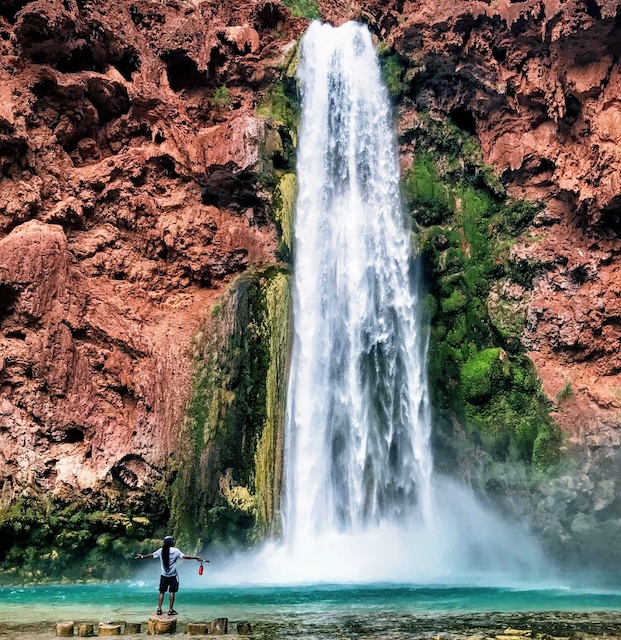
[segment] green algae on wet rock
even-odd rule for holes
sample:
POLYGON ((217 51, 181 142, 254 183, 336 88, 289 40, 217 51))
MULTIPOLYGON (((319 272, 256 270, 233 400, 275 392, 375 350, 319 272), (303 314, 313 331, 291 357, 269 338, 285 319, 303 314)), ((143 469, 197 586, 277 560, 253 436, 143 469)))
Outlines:
POLYGON ((491 169, 484 164, 481 152, 474 138, 450 123, 423 114, 418 117, 415 127, 402 135, 415 150, 414 166, 403 175, 403 194, 412 216, 419 249, 427 277, 426 315, 431 321, 428 373, 437 426, 436 442, 446 452, 456 445, 451 421, 456 419, 478 444, 495 458, 530 462, 540 469, 548 468, 558 460, 561 442, 560 431, 549 415, 551 406, 543 394, 534 367, 525 355, 525 348, 521 340, 528 300, 527 286, 537 273, 535 265, 529 275, 524 264, 516 265, 509 248, 527 228, 541 205, 510 198, 491 169), (520 283, 512 278, 519 269, 521 274, 520 283))
POLYGON ((290 277, 274 266, 262 270, 250 271, 239 277, 219 301, 217 313, 212 313, 195 342, 193 389, 181 437, 192 446, 179 449, 176 464, 176 479, 172 488, 171 525, 185 544, 195 549, 211 542, 226 543, 232 540, 248 543, 272 531, 278 510, 282 469, 282 446, 284 422, 284 398, 289 348, 290 277))

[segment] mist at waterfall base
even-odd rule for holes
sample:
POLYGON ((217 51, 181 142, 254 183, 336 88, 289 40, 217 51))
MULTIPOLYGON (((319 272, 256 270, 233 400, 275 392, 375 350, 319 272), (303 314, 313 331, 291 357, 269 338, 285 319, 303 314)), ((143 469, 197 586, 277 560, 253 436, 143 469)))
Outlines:
POLYGON ((418 319, 418 281, 400 200, 399 168, 390 101, 382 80, 377 56, 367 27, 351 22, 337 28, 314 21, 302 40, 298 78, 303 105, 297 156, 298 193, 295 226, 294 334, 285 431, 285 488, 283 506, 283 541, 269 543, 253 554, 241 554, 210 570, 210 584, 402 583, 495 585, 540 584, 552 574, 536 544, 518 524, 505 522, 478 502, 468 489, 434 474, 430 442, 431 422, 426 376, 425 331, 418 319))

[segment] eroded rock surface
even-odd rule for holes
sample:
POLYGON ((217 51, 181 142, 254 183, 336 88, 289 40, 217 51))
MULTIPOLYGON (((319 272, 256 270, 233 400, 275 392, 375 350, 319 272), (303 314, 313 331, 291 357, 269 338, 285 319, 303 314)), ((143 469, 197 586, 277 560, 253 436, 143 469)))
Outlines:
POLYGON ((175 445, 190 386, 190 346, 200 320, 231 277, 254 265, 273 261, 277 235, 268 215, 271 194, 264 180, 272 174, 274 153, 283 148, 277 129, 254 111, 304 23, 279 4, 250 2, 241 7, 203 2, 97 2, 9 0, 0 4, 0 429, 0 501, 6 505, 27 486, 40 490, 90 490, 112 485, 133 491, 159 478, 175 445))
MULTIPOLYGON (((617 266, 621 244, 620 207, 621 129, 619 93, 621 74, 618 60, 620 11, 618 2, 596 0, 585 2, 417 2, 393 3, 389 9, 373 12, 376 28, 408 60, 411 106, 451 117, 459 127, 479 137, 486 158, 514 195, 545 202, 545 207, 524 239, 513 248, 514 256, 538 267, 539 273, 529 298, 525 339, 549 397, 560 406, 555 417, 575 441, 594 447, 620 445, 621 404, 619 296, 621 284, 617 266), (556 394, 571 387, 572 396, 559 402, 556 394)), ((408 114, 407 102, 401 113, 408 114)))

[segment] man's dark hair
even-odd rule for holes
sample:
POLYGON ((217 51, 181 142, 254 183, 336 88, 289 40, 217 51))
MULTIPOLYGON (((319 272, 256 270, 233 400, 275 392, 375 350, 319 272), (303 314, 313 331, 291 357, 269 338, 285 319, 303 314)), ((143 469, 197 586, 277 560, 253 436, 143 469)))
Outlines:
POLYGON ((166 536, 163 541, 162 554, 162 558, 164 567, 166 572, 170 571, 170 549, 174 542, 174 538, 171 536, 166 536))

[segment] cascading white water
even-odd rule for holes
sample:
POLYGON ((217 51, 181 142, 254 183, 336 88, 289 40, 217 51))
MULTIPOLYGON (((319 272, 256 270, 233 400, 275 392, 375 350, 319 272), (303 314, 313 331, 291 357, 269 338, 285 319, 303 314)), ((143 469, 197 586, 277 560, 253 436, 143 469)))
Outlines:
POLYGON ((300 535, 361 529, 374 523, 403 521, 419 504, 422 519, 431 519, 431 480, 430 423, 424 365, 425 360, 411 271, 409 231, 404 226, 399 190, 399 169, 388 98, 369 31, 353 22, 337 29, 314 22, 303 39, 298 76, 302 99, 302 116, 297 163, 299 186, 295 229, 294 340, 288 398, 287 427, 285 534, 293 541, 300 535))
POLYGON ((425 343, 417 316, 417 294, 410 249, 410 235, 402 216, 399 194, 399 170, 389 102, 369 32, 361 24, 349 23, 339 28, 313 23, 304 37, 298 74, 302 95, 302 116, 297 167, 299 186, 295 226, 294 339, 288 395, 285 462, 284 540, 269 543, 253 555, 229 559, 220 574, 210 572, 214 584, 354 582, 458 583, 496 585, 539 584, 547 563, 527 533, 484 507, 467 488, 432 474, 431 429, 425 367, 425 343))

